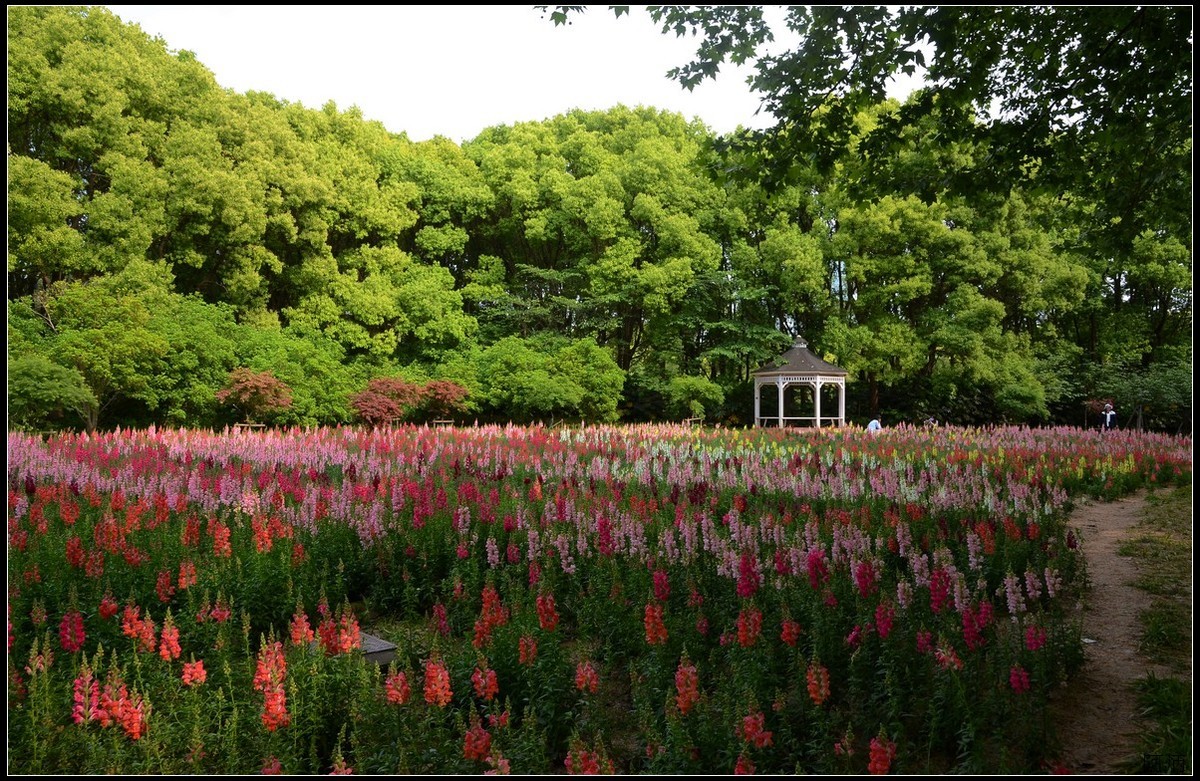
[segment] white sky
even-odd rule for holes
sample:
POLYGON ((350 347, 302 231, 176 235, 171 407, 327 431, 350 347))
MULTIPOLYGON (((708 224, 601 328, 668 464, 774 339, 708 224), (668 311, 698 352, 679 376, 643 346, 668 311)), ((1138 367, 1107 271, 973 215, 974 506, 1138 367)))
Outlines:
MULTIPOLYGON (((719 134, 739 127, 764 128, 774 123, 769 115, 756 115, 759 102, 744 82, 749 70, 729 67, 690 93, 665 76, 668 69, 690 62, 697 41, 662 33, 639 5, 619 20, 606 6, 591 6, 570 25, 556 26, 530 6, 351 6, 107 5, 120 19, 164 40, 169 51, 191 50, 222 86, 240 93, 255 90, 315 109, 332 100, 341 111, 357 105, 367 120, 378 120, 389 130, 419 142, 440 135, 462 144, 489 126, 547 119, 573 109, 604 110, 620 104, 675 111, 690 119, 697 117, 719 134)), ((773 25, 777 37, 785 30, 773 25)))

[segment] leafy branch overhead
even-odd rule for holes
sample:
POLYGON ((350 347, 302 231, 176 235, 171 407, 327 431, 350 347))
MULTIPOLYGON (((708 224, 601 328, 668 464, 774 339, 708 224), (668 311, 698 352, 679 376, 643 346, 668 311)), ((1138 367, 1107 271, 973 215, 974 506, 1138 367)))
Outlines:
MULTIPOLYGON (((792 48, 769 47, 777 38, 764 16, 765 6, 646 6, 646 13, 666 33, 697 40, 695 57, 667 74, 687 89, 718 75, 723 63, 754 64, 748 83, 777 124, 764 131, 745 132, 729 142, 729 148, 759 150, 762 181, 776 186, 794 182, 799 171, 813 165, 829 172, 858 133, 858 114, 884 100, 894 75, 922 76, 924 89, 869 129, 856 144, 874 175, 879 175, 912 126, 932 117, 943 140, 971 138, 988 143, 988 155, 944 185, 962 191, 1037 185, 1056 195, 1069 190, 1104 202, 1103 219, 1128 222, 1135 204, 1152 198, 1165 225, 1178 226, 1189 220, 1192 80, 1192 14, 1190 6, 949 6, 789 6, 775 22, 792 48)), ((551 19, 561 25, 586 7, 556 6, 551 19)), ((1142 225, 1124 224, 1120 229, 1128 241, 1142 225)), ((629 6, 609 6, 618 17, 629 13, 629 6)))

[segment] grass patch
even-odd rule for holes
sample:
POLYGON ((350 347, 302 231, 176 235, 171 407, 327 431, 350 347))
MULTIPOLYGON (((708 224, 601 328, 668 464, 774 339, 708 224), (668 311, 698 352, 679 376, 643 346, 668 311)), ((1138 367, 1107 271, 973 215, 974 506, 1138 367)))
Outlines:
POLYGON ((1142 714, 1154 726, 1140 734, 1137 751, 1122 768, 1129 773, 1175 775, 1192 773, 1192 728, 1190 683, 1175 679, 1160 679, 1152 675, 1137 684, 1137 701, 1142 714))
POLYGON ((1134 586, 1154 596, 1151 607, 1138 616, 1143 626, 1140 649, 1149 659, 1186 675, 1186 679, 1149 677, 1139 682, 1135 693, 1145 726, 1139 734, 1138 751, 1123 767, 1126 772, 1142 774, 1192 774, 1191 664, 1192 648, 1191 625, 1192 565, 1192 491, 1191 484, 1149 494, 1146 515, 1137 528, 1137 536, 1121 546, 1120 553, 1134 558, 1139 573, 1134 586))
POLYGON ((1190 631, 1191 614, 1187 607, 1172 601, 1158 599, 1153 602, 1150 608, 1138 616, 1144 627, 1139 644, 1141 652, 1157 663, 1178 665, 1189 660, 1192 645, 1190 631))

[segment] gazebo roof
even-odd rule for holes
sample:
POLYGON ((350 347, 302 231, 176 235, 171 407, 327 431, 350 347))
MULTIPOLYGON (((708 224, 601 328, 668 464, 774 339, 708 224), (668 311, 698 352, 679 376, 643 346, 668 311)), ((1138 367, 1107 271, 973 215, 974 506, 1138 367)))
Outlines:
POLYGON ((797 337, 792 347, 779 357, 751 373, 757 377, 790 374, 806 374, 848 376, 848 371, 827 362, 819 358, 808 349, 806 341, 802 337, 797 337))

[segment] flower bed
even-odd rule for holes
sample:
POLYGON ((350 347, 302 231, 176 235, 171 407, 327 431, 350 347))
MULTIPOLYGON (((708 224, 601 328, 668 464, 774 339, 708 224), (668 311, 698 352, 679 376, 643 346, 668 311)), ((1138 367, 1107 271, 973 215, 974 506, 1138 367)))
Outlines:
POLYGON ((1052 758, 1055 739, 1046 700, 1083 660, 1076 604, 1087 575, 1077 540, 1064 522, 1074 496, 1114 497, 1142 487, 1191 482, 1191 439, 1070 429, 892 429, 870 438, 855 430, 712 430, 687 425, 568 428, 517 427, 278 430, 260 432, 136 431, 51 438, 9 434, 9 771, 16 773, 379 773, 1028 772, 1052 758), (379 668, 361 652, 364 627, 397 645, 395 660, 379 668))

